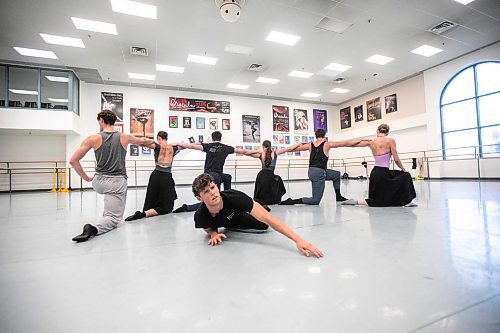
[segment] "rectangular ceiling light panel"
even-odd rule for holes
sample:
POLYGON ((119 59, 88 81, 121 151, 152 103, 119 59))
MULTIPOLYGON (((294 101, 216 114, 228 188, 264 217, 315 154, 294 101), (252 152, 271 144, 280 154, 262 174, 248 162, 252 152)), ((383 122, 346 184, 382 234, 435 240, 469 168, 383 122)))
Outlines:
POLYGON ((135 73, 131 73, 129 72, 128 74, 129 78, 134 79, 145 80, 149 80, 154 81, 156 77, 154 76, 156 75, 145 74, 135 73))
POLYGON ((303 78, 310 78, 313 74, 313 73, 301 71, 297 71, 295 70, 291 72, 287 75, 294 77, 303 78))
POLYGON ((183 73, 184 71, 184 67, 175 66, 169 65, 156 64, 156 69, 157 71, 161 71, 177 73, 183 73))
POLYGON ((316 26, 316 27, 324 30, 331 31, 337 33, 342 33, 354 24, 352 23, 347 22, 334 18, 324 17, 316 26))
POLYGON ((45 42, 50 44, 66 46, 81 48, 85 48, 85 45, 84 45, 82 40, 78 38, 74 38, 61 36, 46 34, 40 33, 40 35, 45 42))
POLYGON ((251 47, 244 46, 233 44, 227 44, 225 47, 224 51, 231 53, 239 54, 250 55, 253 53, 254 49, 251 47))
POLYGON ((240 84, 230 83, 227 86, 227 88, 236 89, 245 90, 249 88, 249 85, 240 84))
POLYGON ((443 51, 442 49, 436 48, 425 44, 411 51, 412 53, 428 57, 432 56, 443 51))
POLYGON ((316 98, 322 95, 318 93, 306 92, 301 95, 301 96, 305 97, 316 98))
POLYGON ((474 1, 475 0, 453 0, 460 3, 464 5, 466 5, 474 1))
POLYGON ((48 79, 47 80, 54 82, 67 82, 65 83, 69 82, 69 78, 67 77, 51 76, 44 76, 48 79))
POLYGON ((18 47, 14 47, 15 50, 20 54, 24 56, 36 57, 43 58, 54 59, 58 59, 54 52, 41 50, 33 49, 18 47))
POLYGON ((157 19, 157 7, 153 5, 146 4, 138 2, 125 0, 111 0, 112 10, 119 13, 125 14, 142 17, 153 19, 157 19))
POLYGON ((209 57, 196 55, 189 54, 187 60, 189 62, 199 63, 201 64, 214 65, 216 64, 218 59, 216 58, 209 57))
POLYGON ((82 30, 97 32, 109 34, 118 35, 117 29, 115 24, 104 22, 85 19, 73 17, 71 18, 76 28, 82 30))
POLYGON ((350 90, 348 89, 339 88, 335 88, 329 91, 331 92, 344 94, 350 92, 350 90))
POLYGON ((291 46, 295 45, 301 38, 301 37, 276 31, 272 31, 266 38, 267 41, 275 42, 278 43, 291 46))
POLYGON ((275 84, 277 83, 281 80, 277 79, 262 77, 260 77, 255 81, 260 83, 275 84))
POLYGON ((371 57, 365 60, 367 62, 373 63, 381 65, 384 65, 394 60, 394 58, 389 57, 381 55, 376 54, 371 57))
POLYGON ((15 94, 30 95, 38 95, 38 91, 25 90, 13 89, 9 89, 10 92, 15 94))
POLYGON ((346 71, 351 68, 352 68, 352 66, 335 63, 332 63, 325 67, 325 69, 335 71, 342 72, 346 71))
POLYGON ((68 99, 51 98, 48 98, 49 101, 59 103, 68 103, 68 99))

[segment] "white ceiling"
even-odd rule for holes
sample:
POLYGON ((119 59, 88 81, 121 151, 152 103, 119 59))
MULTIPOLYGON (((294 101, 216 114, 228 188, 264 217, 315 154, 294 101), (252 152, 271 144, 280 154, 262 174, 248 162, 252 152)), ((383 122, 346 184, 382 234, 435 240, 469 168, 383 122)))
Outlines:
POLYGON ((118 82, 125 84, 141 83, 203 91, 231 92, 238 94, 338 104, 498 41, 500 37, 500 0, 476 0, 466 6, 450 0, 247 0, 238 22, 230 23, 223 21, 213 0, 141 0, 141 2, 158 6, 158 19, 154 20, 112 12, 110 0, 36 0, 16 0, 3 3, 0 13, 0 59, 4 62, 34 63, 60 67, 76 67, 97 70, 105 83, 118 82), (117 26, 118 36, 77 30, 71 20, 71 16, 113 23, 117 26), (81 38, 85 45, 85 49, 45 44, 39 33, 81 38), (317 23, 325 16, 354 24, 341 34, 314 28, 317 23), (266 36, 273 30, 302 36, 296 46, 287 46, 265 41, 266 36), (23 57, 14 50, 14 46, 54 51, 59 60, 23 57), (254 82, 260 74, 246 70, 251 63, 263 64, 266 68, 260 75, 282 80, 277 84, 271 85, 254 82), (219 59, 215 67, 186 62, 188 54, 208 55, 219 59), (423 44, 439 47, 445 51, 428 58, 409 52, 423 44), (444 20, 451 21, 459 25, 439 36, 426 31, 444 20), (252 55, 233 54, 224 51, 226 44, 237 44, 254 48, 252 55), (385 66, 368 63, 363 60, 376 53, 396 58, 385 66), (183 74, 156 72, 156 63, 186 67, 183 74), (128 79, 127 72, 157 74, 154 82, 128 79), (341 74, 323 69, 332 62, 348 65, 353 67, 341 74), (149 48, 149 57, 130 56, 129 46, 140 46, 149 48), (287 76, 293 70, 302 70, 315 73, 309 80, 287 76), (225 87, 229 82, 250 85, 249 89, 243 92, 225 87), (346 95, 328 92, 335 87, 351 89, 346 95), (303 92, 314 92, 322 94, 317 98, 300 97, 303 92), (348 80, 341 85, 331 82, 337 77, 344 77, 348 80))

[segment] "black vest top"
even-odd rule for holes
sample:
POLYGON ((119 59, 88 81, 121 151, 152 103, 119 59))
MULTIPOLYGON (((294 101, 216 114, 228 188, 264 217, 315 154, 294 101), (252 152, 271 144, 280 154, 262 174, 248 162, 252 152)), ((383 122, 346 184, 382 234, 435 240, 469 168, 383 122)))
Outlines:
POLYGON ((311 149, 309 161, 309 166, 311 167, 315 167, 323 169, 327 169, 328 156, 324 154, 324 151, 323 147, 325 143, 325 141, 318 146, 316 148, 312 142, 311 143, 311 149))

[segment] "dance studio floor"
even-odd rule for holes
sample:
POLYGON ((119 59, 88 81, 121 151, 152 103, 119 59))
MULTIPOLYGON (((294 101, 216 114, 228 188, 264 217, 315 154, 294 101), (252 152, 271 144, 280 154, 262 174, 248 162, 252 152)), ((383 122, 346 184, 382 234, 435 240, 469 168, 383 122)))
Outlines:
MULTIPOLYGON (((80 244, 72 243, 71 238, 81 232, 82 225, 93 221, 102 211, 102 197, 91 191, 54 194, 48 193, 1 194, 0 200, 0 332, 73 332, 274 332, 500 332, 500 182, 450 181, 416 182, 419 208, 370 208, 335 205, 331 182, 327 187, 320 206, 272 206, 272 213, 288 223, 296 232, 325 252, 323 259, 302 257, 292 242, 273 230, 264 234, 227 233, 228 238, 221 246, 209 247, 204 232, 194 229, 192 213, 173 214, 121 224, 118 229, 80 244)), ((342 192, 347 197, 362 198, 366 191, 366 182, 349 180, 342 183, 342 192)), ((142 206, 146 189, 129 189, 126 216, 142 206)), ((293 182, 286 187, 293 198, 310 194, 309 182, 293 182)), ((177 204, 194 201, 189 187, 180 187, 177 204)), ((235 186, 250 195, 253 191, 253 184, 235 186)))

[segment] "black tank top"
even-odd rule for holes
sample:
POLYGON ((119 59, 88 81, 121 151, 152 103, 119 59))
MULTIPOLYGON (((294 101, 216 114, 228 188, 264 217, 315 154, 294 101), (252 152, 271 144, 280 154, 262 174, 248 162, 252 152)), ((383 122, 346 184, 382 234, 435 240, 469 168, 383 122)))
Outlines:
POLYGON ((309 162, 309 166, 311 167, 315 167, 323 169, 327 169, 328 156, 324 154, 324 150, 323 147, 325 143, 325 141, 318 146, 316 148, 312 142, 311 145, 311 150, 309 162))

